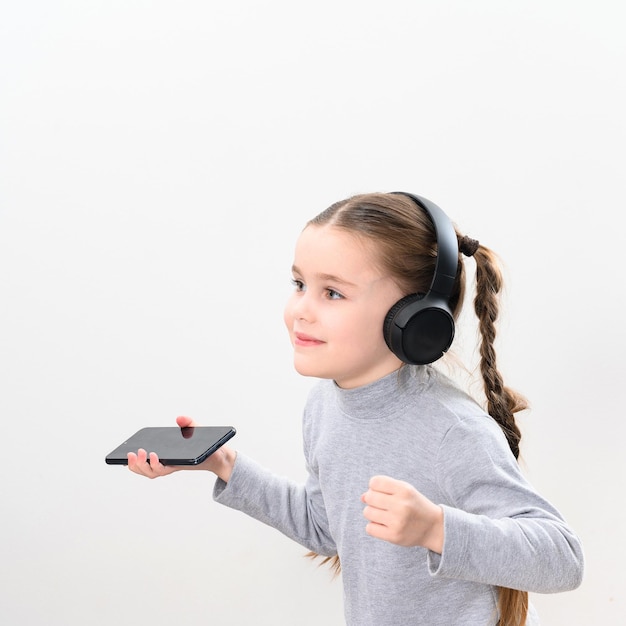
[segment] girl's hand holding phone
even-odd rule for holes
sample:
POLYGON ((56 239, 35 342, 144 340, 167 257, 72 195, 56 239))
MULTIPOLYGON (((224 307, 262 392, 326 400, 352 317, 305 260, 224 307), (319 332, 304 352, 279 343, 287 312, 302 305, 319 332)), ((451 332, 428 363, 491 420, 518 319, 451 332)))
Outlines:
MULTIPOLYGON (((135 453, 128 453, 128 468, 135 473, 145 476, 151 479, 168 475, 181 470, 200 470, 211 471, 227 483, 236 459, 236 451, 224 445, 198 465, 180 466, 165 466, 160 462, 157 454, 153 452, 148 453, 146 450, 140 449, 135 453)), ((178 426, 182 428, 198 426, 190 417, 180 416, 176 420, 178 426)))
POLYGON ((427 498, 408 483, 385 476, 373 476, 369 483, 369 489, 360 498, 366 506, 362 514, 369 522, 366 527, 366 532, 372 536, 404 547, 421 546, 440 554, 442 553, 444 537, 443 510, 427 498))

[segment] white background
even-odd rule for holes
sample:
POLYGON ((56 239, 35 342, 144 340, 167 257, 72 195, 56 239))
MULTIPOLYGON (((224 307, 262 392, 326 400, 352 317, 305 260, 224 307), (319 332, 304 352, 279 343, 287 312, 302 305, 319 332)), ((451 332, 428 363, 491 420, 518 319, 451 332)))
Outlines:
MULTIPOLYGON (((299 417, 311 380, 297 377, 282 319, 294 241, 305 221, 336 200, 357 192, 405 189, 433 199, 467 232, 501 254, 508 283, 498 352, 507 383, 527 394, 534 409, 522 419, 524 467, 535 486, 556 504, 584 541, 587 559, 586 580, 576 592, 533 598, 545 624, 575 626, 626 623, 624 419, 624 230, 626 143, 626 22, 623 2, 602 0, 317 2, 78 0, 2 0, 0 7, 0 515, 0 622, 7 625, 160 624, 342 625, 341 584, 303 557, 304 550, 275 531, 212 502, 210 475, 186 473, 151 482, 103 462, 105 454, 141 426, 172 425, 176 415, 187 414, 206 424, 234 424, 236 447, 281 474, 304 479, 299 417)), ((471 358, 475 332, 469 315, 459 329, 459 350, 471 358)))

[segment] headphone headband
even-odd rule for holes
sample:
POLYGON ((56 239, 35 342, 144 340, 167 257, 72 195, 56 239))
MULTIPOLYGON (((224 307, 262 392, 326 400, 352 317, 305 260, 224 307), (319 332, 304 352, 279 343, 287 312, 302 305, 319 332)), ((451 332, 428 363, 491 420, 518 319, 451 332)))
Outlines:
POLYGON ((417 195, 405 192, 392 192, 396 194, 406 196, 426 212, 433 224, 437 243, 437 255, 433 279, 429 288, 429 293, 434 292, 448 300, 452 292, 457 272, 459 250, 457 237, 453 225, 443 210, 434 203, 427 199, 417 195))

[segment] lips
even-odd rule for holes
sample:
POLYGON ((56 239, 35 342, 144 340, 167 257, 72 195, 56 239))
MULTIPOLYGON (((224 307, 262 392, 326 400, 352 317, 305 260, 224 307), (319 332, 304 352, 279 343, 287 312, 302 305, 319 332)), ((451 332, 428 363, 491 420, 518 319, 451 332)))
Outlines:
POLYGON ((304 333, 296 332, 294 334, 294 345, 304 347, 309 347, 318 346, 324 344, 325 342, 308 335, 304 333))

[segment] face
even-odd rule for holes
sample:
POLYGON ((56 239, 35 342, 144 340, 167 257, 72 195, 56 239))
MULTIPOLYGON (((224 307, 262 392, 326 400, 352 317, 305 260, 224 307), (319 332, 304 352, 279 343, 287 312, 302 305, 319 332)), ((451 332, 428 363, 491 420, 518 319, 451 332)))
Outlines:
POLYGON ((404 295, 392 279, 384 275, 375 265, 372 244, 332 226, 309 225, 302 233, 297 241, 293 270, 294 291, 286 305, 284 317, 294 349, 294 366, 301 375, 332 379, 342 388, 353 388, 370 383, 398 369, 402 362, 388 349, 383 336, 383 323, 388 310, 404 295))

